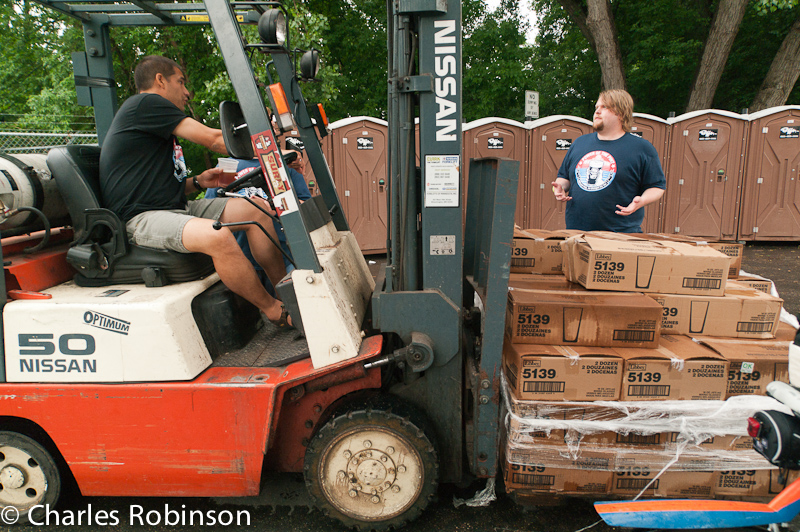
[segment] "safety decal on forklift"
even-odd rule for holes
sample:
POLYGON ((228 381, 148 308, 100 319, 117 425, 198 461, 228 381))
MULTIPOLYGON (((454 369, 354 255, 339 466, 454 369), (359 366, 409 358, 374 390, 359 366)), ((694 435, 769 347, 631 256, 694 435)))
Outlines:
POLYGON ((272 199, 272 203, 279 216, 287 212, 293 212, 298 210, 298 204, 280 154, 277 143, 271 131, 266 131, 251 137, 256 155, 261 165, 268 188, 268 192, 272 199))
POLYGON ((455 255, 456 239, 455 235, 430 235, 430 255, 435 255, 439 256, 444 255, 455 255))
POLYGON ((427 155, 425 163, 425 207, 458 207, 460 196, 460 155, 427 155))
POLYGON ((118 297, 130 291, 128 290, 116 289, 111 289, 104 292, 97 296, 95 297, 118 297))
POLYGON ((92 311, 85 311, 83 318, 85 323, 93 327, 125 335, 128 335, 130 328, 130 322, 117 318, 96 312, 92 311))

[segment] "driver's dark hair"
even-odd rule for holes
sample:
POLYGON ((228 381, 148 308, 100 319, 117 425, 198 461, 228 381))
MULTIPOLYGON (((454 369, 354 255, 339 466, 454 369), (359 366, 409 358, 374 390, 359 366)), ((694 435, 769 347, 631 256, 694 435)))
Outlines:
POLYGON ((162 56, 154 55, 150 55, 144 57, 135 68, 134 73, 134 80, 138 93, 149 89, 153 86, 157 74, 161 73, 164 77, 168 78, 174 74, 176 68, 183 74, 183 69, 173 60, 162 56))

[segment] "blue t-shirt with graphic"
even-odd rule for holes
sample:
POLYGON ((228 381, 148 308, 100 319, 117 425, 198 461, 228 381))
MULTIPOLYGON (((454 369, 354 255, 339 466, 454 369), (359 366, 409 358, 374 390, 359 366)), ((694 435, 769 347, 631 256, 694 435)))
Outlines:
POLYGON ((578 138, 569 149, 558 172, 558 177, 570 180, 569 194, 573 198, 566 203, 566 228, 587 231, 597 230, 630 233, 640 232, 644 214, 643 207, 627 217, 615 213, 617 205, 628 206, 634 198, 650 188, 666 189, 666 181, 656 149, 647 140, 628 133, 613 141, 600 140, 595 132, 578 138))

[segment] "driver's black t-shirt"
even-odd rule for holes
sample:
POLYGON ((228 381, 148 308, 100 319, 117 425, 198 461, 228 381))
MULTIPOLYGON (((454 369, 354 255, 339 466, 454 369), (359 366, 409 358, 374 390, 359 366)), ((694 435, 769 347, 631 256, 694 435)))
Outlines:
POLYGON ((186 115, 171 102, 157 94, 141 93, 131 97, 123 103, 113 120, 102 146, 100 160, 100 181, 103 205, 113 211, 126 222, 138 214, 153 210, 181 209, 186 205, 184 180, 187 173, 180 146, 172 133, 186 115))

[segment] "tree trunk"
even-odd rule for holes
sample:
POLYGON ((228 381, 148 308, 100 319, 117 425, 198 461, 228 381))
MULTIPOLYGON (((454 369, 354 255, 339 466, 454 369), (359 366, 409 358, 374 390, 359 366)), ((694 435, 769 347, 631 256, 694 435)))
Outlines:
POLYGON ((625 89, 625 78, 621 52, 609 0, 587 0, 588 8, 587 25, 594 38, 596 51, 602 72, 602 82, 604 90, 619 89, 625 89))
POLYGON ((564 8, 580 30, 583 35, 587 40, 594 51, 596 49, 594 38, 587 24, 587 15, 580 3, 575 0, 559 0, 559 4, 564 8))
POLYGON ((602 74, 602 84, 604 89, 625 89, 625 78, 621 50, 618 42, 615 24, 609 0, 588 0, 588 14, 576 0, 559 0, 560 5, 565 9, 581 31, 597 55, 602 74))
POLYGON ((734 41, 744 16, 748 0, 721 0, 712 22, 711 29, 705 44, 703 54, 695 80, 690 93, 689 102, 686 112, 710 108, 712 104, 715 93, 734 41))
POLYGON ((756 112, 767 108, 784 105, 800 74, 800 16, 798 16, 781 45, 759 90, 750 107, 750 112, 756 112))

